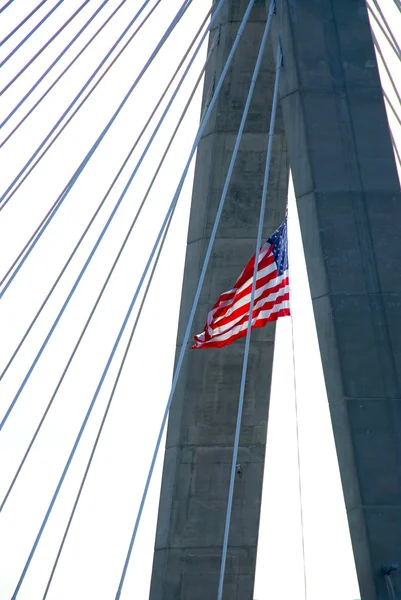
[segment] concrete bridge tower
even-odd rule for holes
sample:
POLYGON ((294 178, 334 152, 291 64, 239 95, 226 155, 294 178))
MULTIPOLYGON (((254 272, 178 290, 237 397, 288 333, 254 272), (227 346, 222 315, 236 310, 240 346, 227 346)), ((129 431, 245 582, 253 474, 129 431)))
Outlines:
MULTIPOLYGON (((365 0, 277 0, 269 47, 266 52, 251 107, 195 321, 194 332, 203 330, 205 316, 220 293, 229 287, 254 252, 275 70, 273 51, 280 36, 284 56, 265 228, 266 238, 283 219, 286 204, 289 164, 292 170, 318 336, 362 600, 388 600, 382 566, 401 559, 401 197, 365 0)), ((219 350, 188 352, 170 414, 152 576, 150 600, 213 600, 217 593, 234 432, 244 343, 240 341, 219 350)), ((246 98, 267 15, 265 1, 257 1, 198 150, 177 343, 180 346, 246 98)), ((273 324, 252 335, 239 457, 244 473, 236 482, 224 590, 225 600, 252 600, 253 591, 275 328, 273 324)), ((216 25, 221 28, 220 41, 206 72, 205 90, 209 89, 212 78, 220 75, 248 2, 244 0, 227 0, 216 25)), ((394 585, 401 595, 401 574, 393 574, 394 585)), ((328 565, 328 577, 341 576, 334 565, 328 565)))

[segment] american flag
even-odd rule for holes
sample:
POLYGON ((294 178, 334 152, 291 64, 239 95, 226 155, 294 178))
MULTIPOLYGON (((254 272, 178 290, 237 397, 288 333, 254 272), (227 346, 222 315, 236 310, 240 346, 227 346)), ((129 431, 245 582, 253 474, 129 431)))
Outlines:
MULTIPOLYGON (((289 296, 288 250, 287 231, 287 218, 269 238, 259 251, 257 277, 252 318, 252 329, 265 326, 267 322, 276 320, 280 317, 290 315, 289 296)), ((248 325, 255 256, 255 254, 246 266, 232 289, 222 294, 208 315, 204 331, 198 335, 194 335, 195 343, 191 348, 198 349, 225 346, 246 335, 248 325)))

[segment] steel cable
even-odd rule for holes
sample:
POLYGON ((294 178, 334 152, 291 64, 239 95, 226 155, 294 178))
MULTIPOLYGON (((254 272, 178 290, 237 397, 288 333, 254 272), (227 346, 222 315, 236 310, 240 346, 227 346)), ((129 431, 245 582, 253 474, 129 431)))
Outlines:
POLYGON ((59 0, 52 8, 26 36, 14 48, 6 57, 0 64, 0 68, 4 66, 8 61, 18 50, 40 27, 55 11, 65 0, 59 0))
MULTIPOLYGON (((86 414, 62 474, 39 530, 14 592, 12 600, 15 600, 22 584, 35 552, 49 517, 70 465, 87 423, 114 356, 128 321, 142 285, 144 277, 142 277, 131 303, 113 347, 96 390, 86 414)), ((171 216, 173 206, 171 205, 158 236, 156 243, 158 247, 165 228, 171 216)), ((185 1, 172 23, 167 31, 173 28, 188 6, 187 1, 185 1)), ((154 249, 152 252, 146 267, 146 274, 155 254, 154 249)), ((217 14, 219 7, 214 11, 214 16, 217 14)), ((220 0, 220 7, 225 0, 220 0)), ((193 148, 192 155, 194 153, 196 146, 193 148)))
POLYGON ((125 3, 128 0, 122 0, 119 4, 95 33, 81 49, 74 58, 48 88, 18 123, 0 144, 0 150, 5 144, 19 128, 32 113, 47 95, 61 79, 64 75, 84 52, 100 33, 125 3))
MULTIPOLYGON (((110 0, 104 0, 102 4, 98 7, 63 50, 59 53, 55 60, 51 64, 37 80, 34 84, 23 97, 14 107, 0 125, 0 130, 9 120, 28 98, 42 81, 69 49, 85 30, 109 1, 110 0)), ((7 136, 6 140, 19 128, 20 124, 14 128, 12 133, 7 136)), ((35 107, 41 102, 44 96, 42 96, 41 100, 36 103, 35 107)), ((3 142, 0 147, 5 144, 3 142)), ((78 14, 78 10, 76 14, 78 14)))
MULTIPOLYGON (((372 0, 373 3, 381 17, 382 20, 384 24, 387 29, 388 33, 391 38, 392 42, 392 46, 395 46, 396 50, 396 54, 397 54, 399 59, 401 59, 401 50, 400 46, 397 41, 396 37, 395 37, 381 8, 377 1, 378 0, 372 0)), ((378 22, 378 19, 375 20, 378 22)))
POLYGON ((41 0, 41 1, 23 20, 8 34, 0 42, 0 47, 10 39, 28 20, 49 0, 41 0))
MULTIPOLYGON (((228 188, 227 180, 218 208, 197 288, 175 369, 170 393, 166 405, 147 476, 134 526, 122 571, 115 599, 120 599, 132 551, 141 519, 154 469, 170 408, 177 384, 196 309, 204 280, 218 226, 222 212, 228 188)), ((202 135, 211 112, 212 111, 235 52, 243 33, 255 0, 250 0, 221 74, 210 103, 200 127, 187 163, 162 227, 164 227, 181 191, 184 180, 198 143, 202 135)), ((161 229, 142 277, 146 276, 148 266, 153 258, 154 253, 161 235, 161 229)), ((216 9, 220 9, 220 3, 216 9)))
MULTIPOLYGON (((100 211, 118 179, 136 148, 151 121, 166 95, 174 80, 190 52, 206 22, 210 15, 212 8, 208 12, 172 76, 163 92, 148 118, 139 135, 136 139, 134 143, 104 196, 96 209, 89 222, 49 291, 17 346, 0 375, 0 381, 2 380, 29 334, 56 287, 64 274, 100 211)), ((212 52, 218 40, 217 35, 211 45, 209 54, 212 52)), ((160 163, 153 177, 152 183, 161 166, 160 163)), ((3 508, 1 504, 0 511, 3 508)))
MULTIPOLYGON (((164 42, 163 42, 148 60, 111 119, 102 132, 95 143, 85 157, 76 171, 34 232, 0 282, 0 286, 4 283, 8 276, 10 275, 9 279, 0 292, 0 300, 8 288, 21 268, 62 204, 70 191, 103 139, 126 102, 157 54, 164 42), (15 265, 15 271, 10 274, 15 265)), ((137 33, 162 0, 157 0, 155 5, 135 31, 133 35, 137 33)))
MULTIPOLYGON (((75 500, 53 566, 46 588, 45 593, 42 600, 46 598, 67 537, 78 505, 80 500, 85 483, 107 418, 121 374, 133 340, 142 312, 164 245, 176 207, 175 206, 167 224, 146 286, 124 353, 116 378, 97 433, 75 500)), ((181 124, 200 81, 204 71, 205 66, 195 85, 174 132, 167 147, 157 171, 147 191, 146 196, 147 196, 168 151, 181 124)), ((132 230, 132 225, 124 242, 124 247, 132 230)), ((112 268, 113 270, 116 263, 116 261, 112 268)), ((115 257, 117 262, 119 257, 115 257)))
POLYGON ((10 6, 14 0, 8 0, 4 6, 0 8, 0 15, 5 9, 6 11, 6 8, 10 6))
MULTIPOLYGON (((139 207, 114 262, 92 309, 64 369, 55 389, 34 433, 22 459, 4 497, 0 506, 0 512, 2 511, 25 463, 27 458, 36 439, 47 416, 75 355, 85 334, 100 301, 129 238, 150 192, 171 146, 180 127, 202 77, 213 48, 212 46, 203 68, 197 80, 189 98, 185 106, 175 129, 166 148, 139 207)), ((153 278, 153 271, 149 281, 153 278)), ((155 261, 154 270, 157 262, 155 261)))
MULTIPOLYGON (((106 223, 96 241, 69 293, 38 352, 35 357, 18 390, 4 416, 0 423, 0 430, 3 428, 17 401, 50 339, 82 278, 117 211, 130 185, 158 131, 177 92, 177 90, 170 100, 162 116, 157 125, 124 189, 113 209, 106 223)), ((184 2, 160 41, 157 46, 156 50, 152 53, 152 58, 156 55, 185 12, 189 5, 187 0, 184 0, 184 2)), ((145 72, 147 67, 151 60, 150 58, 142 71, 145 72)), ((127 100, 130 90, 125 98, 127 100)), ((183 82, 181 78, 179 85, 183 82)), ((196 52, 200 49, 198 47, 196 52)), ((133 86, 129 89, 132 90, 133 86)))
MULTIPOLYGON (((137 19, 149 3, 151 0, 144 0, 143 4, 136 13, 122 33, 95 70, 61 116, 24 166, 0 198, 0 208, 9 193, 22 176, 46 143, 50 138, 64 118, 91 82, 121 40, 132 26, 137 19)), ((5 201, 8 202, 9 198, 5 201)))

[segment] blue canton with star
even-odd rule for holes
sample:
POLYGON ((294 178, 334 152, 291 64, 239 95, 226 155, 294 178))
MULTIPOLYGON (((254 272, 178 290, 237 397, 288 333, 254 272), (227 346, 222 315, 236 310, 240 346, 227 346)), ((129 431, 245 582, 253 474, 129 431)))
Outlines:
POLYGON ((288 270, 288 252, 287 229, 287 217, 283 222, 273 234, 269 237, 267 241, 273 245, 273 252, 279 275, 282 275, 284 271, 288 270))

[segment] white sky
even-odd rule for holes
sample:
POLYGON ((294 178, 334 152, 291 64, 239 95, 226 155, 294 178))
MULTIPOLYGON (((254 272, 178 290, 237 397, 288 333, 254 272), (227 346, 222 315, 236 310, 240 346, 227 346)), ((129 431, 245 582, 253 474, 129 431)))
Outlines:
MULTIPOLYGON (((48 596, 52 600, 95 598, 99 600, 114 598, 170 384, 173 362, 192 181, 191 169, 145 309, 86 486, 48 596)), ((0 600, 10 599, 98 381, 183 168, 198 126, 201 86, 122 257, 28 461, 0 517, 0 600)), ((308 600, 354 600, 358 593, 316 337, 294 201, 290 194, 290 234, 302 483, 304 514, 308 600), (341 577, 327 586, 327 568, 332 564, 341 577)), ((0 302, 0 368, 4 366, 101 199, 208 9, 204 0, 193 0, 191 8, 132 96, 18 276, 0 302)), ((205 47, 198 59, 69 306, 0 435, 0 500, 5 492, 60 375, 156 167, 205 58, 205 47)), ((304 599, 293 390, 291 376, 291 320, 283 318, 278 324, 268 440, 264 500, 254 598, 304 599)), ((0 215, 0 275, 4 272, 60 192, 113 113, 181 4, 181 0, 164 1, 47 155, 0 215)), ((0 152, 0 191, 5 190, 141 5, 138 0, 128 2, 66 76, 0 152)), ((129 324, 18 597, 22 600, 41 598, 129 333, 129 324)), ((0 385, 0 417, 4 414, 148 140, 151 128, 144 137, 25 345, 0 385)), ((161 453, 121 598, 148 598, 162 459, 161 453)), ((3 96, 0 111, 1 121, 102 2, 93 0, 3 96)), ((82 2, 71 0, 64 2, 32 38, 1 68, 1 89, 82 2)), ((1 132, 2 140, 119 3, 111 0, 1 132)), ((16 0, 0 17, 1 40, 39 1, 16 0)), ((49 0, 0 51, 0 61, 57 1, 49 0)), ((401 17, 390 0, 381 0, 401 42, 401 17)), ((396 80, 400 64, 387 52, 396 80)), ((399 127, 391 116, 394 135, 401 141, 399 127)), ((386 78, 383 83, 390 94, 386 78)))

